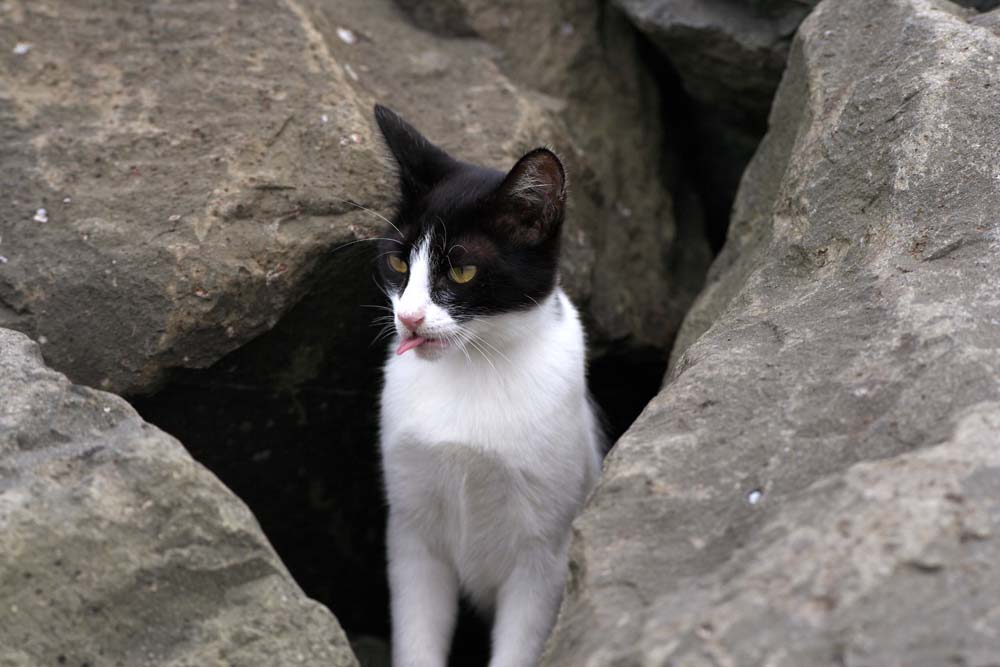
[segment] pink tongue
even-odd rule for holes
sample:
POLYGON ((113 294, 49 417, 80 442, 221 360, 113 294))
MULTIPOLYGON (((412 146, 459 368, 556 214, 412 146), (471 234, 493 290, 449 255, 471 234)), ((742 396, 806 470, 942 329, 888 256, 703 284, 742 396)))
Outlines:
POLYGON ((404 339, 400 344, 396 352, 397 355, 402 355, 408 351, 417 347, 425 343, 427 339, 420 336, 416 336, 410 338, 404 339))

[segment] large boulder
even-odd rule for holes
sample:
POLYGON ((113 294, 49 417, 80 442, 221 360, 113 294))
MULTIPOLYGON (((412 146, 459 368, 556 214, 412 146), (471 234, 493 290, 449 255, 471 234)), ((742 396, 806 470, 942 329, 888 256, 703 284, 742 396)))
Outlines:
POLYGON ((801 25, 771 116, 769 133, 743 180, 727 244, 684 328, 666 385, 608 457, 604 478, 575 527, 571 579, 546 665, 709 665, 980 664, 1000 656, 995 606, 1000 592, 1000 276, 995 265, 1000 243, 1000 126, 995 121, 1000 98, 1000 37, 967 21, 969 12, 936 0, 827 0, 801 25))
MULTIPOLYGON (((397 107, 418 127, 461 157, 504 167, 528 146, 547 142, 566 154, 576 186, 566 238, 565 282, 586 309, 598 340, 630 338, 665 348, 696 288, 672 278, 664 260, 676 245, 672 202, 660 178, 658 155, 662 146, 655 89, 635 72, 633 53, 621 72, 605 63, 608 55, 596 47, 573 65, 600 85, 600 105, 610 106, 623 99, 620 129, 605 117, 590 125, 563 121, 570 99, 541 80, 517 80, 500 66, 506 55, 482 39, 445 39, 418 28, 389 0, 243 2, 237 12, 224 3, 196 2, 179 9, 151 8, 122 0, 39 1, 5 11, 0 42, 17 46, 0 60, 0 153, 0 325, 24 331, 42 343, 46 360, 79 382, 119 392, 146 392, 158 386, 169 368, 204 368, 274 325, 324 275, 347 285, 367 284, 369 275, 338 270, 337 246, 375 235, 383 222, 357 205, 385 214, 392 206, 396 187, 372 128, 371 105, 377 99, 397 107)), ((577 36, 562 37, 554 15, 547 18, 551 40, 593 41, 599 17, 591 7, 577 36)), ((555 49, 538 68, 557 79, 570 55, 555 49)))
POLYGON ((214 2, 187 4, 183 9, 153 8, 119 0, 70 3, 42 0, 7 12, 0 32, 4 44, 18 42, 23 49, 0 60, 5 85, 0 93, 0 203, 0 325, 22 330, 41 342, 47 361, 79 382, 120 392, 142 391, 156 385, 166 367, 205 366, 269 327, 303 294, 320 258, 332 247, 373 233, 380 222, 342 199, 377 208, 388 203, 369 117, 369 99, 353 90, 344 67, 325 52, 321 36, 311 34, 304 19, 284 5, 257 1, 236 11, 214 2))
POLYGON ((247 507, 187 454, 179 442, 146 423, 118 396, 72 384, 63 375, 44 367, 38 346, 21 333, 0 329, 0 536, 0 665, 15 667, 42 665, 112 665, 185 667, 303 665, 348 667, 358 665, 335 618, 326 608, 305 597, 276 556, 247 507))

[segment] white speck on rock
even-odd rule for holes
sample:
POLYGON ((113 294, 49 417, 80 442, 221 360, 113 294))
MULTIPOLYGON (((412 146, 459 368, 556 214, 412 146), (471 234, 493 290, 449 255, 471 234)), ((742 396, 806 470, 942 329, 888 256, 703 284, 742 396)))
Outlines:
POLYGON ((0 264, 4 264, 8 263, 8 258, 2 255, 0 255, 0 264))
POLYGON ((33 220, 37 222, 44 223, 48 222, 47 210, 44 208, 38 208, 35 213, 33 220))
POLYGON ((336 30, 338 37, 344 42, 348 44, 353 44, 357 42, 357 38, 354 32, 346 28, 338 27, 336 30))
POLYGON ((25 55, 31 50, 33 45, 29 43, 23 42, 18 42, 12 50, 12 53, 16 55, 25 55))
POLYGON ((169 216, 168 221, 172 222, 176 222, 180 220, 182 215, 176 214, 173 215, 169 216))
POLYGON ((111 411, 111 407, 104 407, 103 410, 106 413, 110 413, 111 411))
POLYGON ((37 341, 40 345, 44 345, 47 344, 48 340, 46 336, 42 335, 43 336, 39 336, 37 341))
POLYGON ((758 490, 753 490, 748 494, 747 498, 748 504, 755 505, 759 503, 762 497, 762 492, 758 490))
POLYGON ((68 204, 72 202, 72 200, 70 197, 66 197, 62 200, 64 204, 68 204))
POLYGON ((350 77, 353 81, 359 81, 359 76, 349 64, 344 64, 344 68, 346 72, 350 77))
POLYGON ((326 114, 322 114, 320 118, 322 123, 328 123, 329 119, 328 115, 326 114))

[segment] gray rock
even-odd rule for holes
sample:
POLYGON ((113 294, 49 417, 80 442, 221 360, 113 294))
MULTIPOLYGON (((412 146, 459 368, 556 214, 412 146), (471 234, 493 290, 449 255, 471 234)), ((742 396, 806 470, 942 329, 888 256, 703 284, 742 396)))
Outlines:
POLYGON ((799 23, 819 0, 631 0, 614 0, 657 48, 667 62, 651 64, 658 69, 672 68, 691 101, 687 103, 690 127, 685 130, 693 134, 693 164, 685 165, 697 174, 707 217, 714 237, 722 236, 742 174, 766 130, 767 114, 784 68, 792 35, 799 23))
POLYGON ((44 0, 5 14, 1 41, 33 44, 24 56, 2 58, 0 71, 6 84, 0 94, 0 238, 0 252, 7 260, 0 268, 0 324, 48 341, 43 348, 47 361, 79 382, 119 392, 146 390, 160 381, 164 367, 203 367, 268 328, 303 294, 325 250, 373 234, 380 221, 340 200, 348 198, 375 209, 386 206, 385 183, 371 126, 369 98, 352 88, 345 67, 330 55, 323 37, 289 5, 256 3, 252 10, 235 11, 216 2, 188 2, 182 10, 154 9, 121 0, 71 3, 44 0), (38 208, 47 209, 46 223, 34 219, 38 208))
POLYGON ((575 526, 571 580, 546 665, 749 665, 986 664, 999 655, 1000 543, 997 539, 1000 474, 1000 275, 995 268, 1000 242, 1000 174, 998 170, 1000 74, 1000 38, 964 20, 969 14, 948 3, 928 0, 826 0, 801 26, 770 120, 771 130, 743 181, 727 245, 685 327, 665 387, 609 456, 603 481, 575 526))
POLYGON ((44 341, 45 360, 78 382, 126 394, 156 389, 169 368, 203 368, 272 327, 322 276, 353 285, 369 279, 339 268, 335 247, 374 235, 383 222, 345 199, 385 214, 396 193, 370 118, 375 98, 396 107, 427 134, 466 159, 507 167, 525 148, 546 142, 566 154, 575 184, 564 269, 567 286, 587 308, 596 337, 606 340, 630 336, 665 348, 696 288, 668 275, 662 258, 673 251, 677 232, 657 160, 662 145, 654 90, 630 67, 619 73, 593 43, 598 20, 595 7, 580 15, 590 22, 564 37, 555 11, 544 16, 551 39, 575 43, 571 50, 541 50, 532 64, 545 76, 521 82, 504 68, 506 53, 482 39, 444 39, 415 27, 391 1, 255 3, 236 12, 224 3, 197 0, 181 10, 152 9, 122 0, 66 3, 42 0, 4 14, 0 43, 31 43, 29 51, 0 58, 0 153, 0 324, 44 341), (622 98, 622 112, 589 124, 568 121, 569 92, 546 87, 570 66, 600 91, 599 106, 622 98))
POLYGON ((615 0, 643 32, 648 35, 675 67, 689 93, 707 107, 734 113, 742 112, 754 117, 766 116, 783 70, 791 38, 799 24, 818 0, 775 0, 752 2, 729 0, 615 0))
POLYGON ((1000 37, 1000 9, 996 10, 974 16, 969 18, 969 23, 975 25, 988 29, 996 35, 1000 37))
POLYGON ((193 461, 177 441, 142 421, 125 401, 113 395, 71 384, 63 375, 44 367, 38 346, 20 333, 0 329, 0 532, 0 665, 113 665, 171 667, 310 665, 326 667, 358 665, 342 631, 330 611, 305 597, 276 556, 247 508, 207 471, 193 461))

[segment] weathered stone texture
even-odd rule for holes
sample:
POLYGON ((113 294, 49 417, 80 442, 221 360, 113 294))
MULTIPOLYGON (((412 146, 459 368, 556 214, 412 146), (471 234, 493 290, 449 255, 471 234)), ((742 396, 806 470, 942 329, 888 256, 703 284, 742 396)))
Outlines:
POLYGON ((932 0, 827 0, 801 25, 770 120, 770 131, 743 181, 727 245, 713 267, 707 288, 686 321, 665 387, 610 455, 603 481, 576 526, 572 577, 546 665, 739 665, 986 664, 1000 654, 997 517, 1000 494, 1000 243, 1000 126, 995 121, 1000 102, 1000 38, 968 22, 969 12, 932 0))
POLYGON ((0 611, 0 666, 53 665, 208 667, 298 665, 349 667, 358 665, 336 620, 326 608, 304 596, 269 545, 249 510, 209 472, 193 461, 176 440, 142 421, 127 403, 117 396, 72 384, 63 375, 44 367, 38 346, 22 334, 0 328, 0 611))

